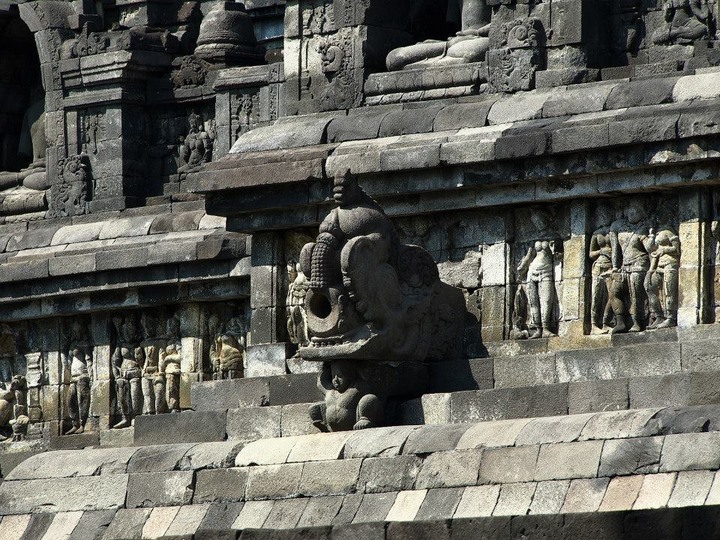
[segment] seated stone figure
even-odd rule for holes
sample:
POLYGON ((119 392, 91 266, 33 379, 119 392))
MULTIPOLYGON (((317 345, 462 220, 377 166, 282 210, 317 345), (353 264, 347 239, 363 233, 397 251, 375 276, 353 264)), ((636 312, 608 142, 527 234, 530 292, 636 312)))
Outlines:
POLYGON ((449 0, 447 16, 448 22, 460 23, 461 30, 457 34, 446 41, 430 40, 393 50, 388 55, 386 61, 388 70, 393 71, 417 68, 430 65, 461 64, 483 61, 489 48, 490 12, 484 0, 449 0))
POLYGON ((652 39, 655 44, 690 44, 694 41, 708 35, 709 10, 704 0, 670 0, 664 5, 665 24, 653 33, 652 39))
POLYGON ((31 103, 24 115, 18 150, 18 154, 31 159, 31 163, 25 168, 19 172, 0 172, 0 191, 19 186, 34 190, 45 190, 49 188, 46 172, 45 154, 47 146, 45 130, 44 93, 42 87, 40 86, 32 90, 31 103))

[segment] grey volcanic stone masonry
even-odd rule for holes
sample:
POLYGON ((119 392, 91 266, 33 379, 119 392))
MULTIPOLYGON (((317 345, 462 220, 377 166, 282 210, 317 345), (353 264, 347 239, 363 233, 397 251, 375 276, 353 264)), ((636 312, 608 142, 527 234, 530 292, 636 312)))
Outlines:
POLYGON ((224 441, 226 437, 226 428, 227 420, 225 411, 186 411, 180 413, 165 415, 142 415, 135 418, 134 441, 136 445, 166 444, 196 442, 224 441))

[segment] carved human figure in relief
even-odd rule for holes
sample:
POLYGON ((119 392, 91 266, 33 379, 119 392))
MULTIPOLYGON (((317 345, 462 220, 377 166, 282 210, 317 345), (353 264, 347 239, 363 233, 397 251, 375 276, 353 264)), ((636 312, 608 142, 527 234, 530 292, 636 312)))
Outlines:
POLYGON ((303 346, 307 346, 310 342, 308 335, 307 322, 307 315, 305 309, 305 301, 309 286, 307 278, 298 264, 292 262, 288 267, 288 273, 290 284, 288 291, 286 302, 288 335, 291 342, 303 346))
POLYGON ((680 262, 680 241, 677 235, 666 227, 661 229, 658 233, 651 236, 654 242, 654 248, 650 255, 650 268, 645 279, 645 287, 647 292, 650 310, 650 323, 648 329, 673 327, 677 325, 678 293, 678 273, 680 262))
POLYGON ((451 0, 448 4, 447 18, 448 22, 459 23, 461 29, 457 34, 446 41, 430 40, 393 50, 389 54, 386 60, 387 68, 391 71, 418 68, 430 65, 461 64, 483 61, 489 48, 490 10, 484 0, 451 0))
POLYGON ((149 313, 145 312, 141 315, 141 322, 144 338, 140 345, 144 354, 144 361, 141 380, 143 400, 143 414, 160 414, 168 411, 165 399, 165 379, 159 368, 160 354, 163 345, 158 336, 157 319, 149 313))
POLYGON ((616 237, 612 231, 613 213, 612 209, 609 205, 599 204, 596 213, 596 224, 597 228, 591 237, 589 255, 592 265, 591 271, 592 281, 591 306, 592 329, 591 334, 605 334, 610 332, 611 313, 609 302, 609 282, 613 268, 613 244, 616 237))
POLYGON ((230 320, 225 330, 218 316, 214 313, 209 319, 208 326, 209 332, 213 339, 210 349, 210 361, 213 372, 214 380, 241 378, 244 374, 245 342, 245 330, 240 319, 235 317, 230 320))
POLYGON ((690 44, 696 40, 705 37, 709 34, 709 26, 711 22, 710 11, 705 0, 669 0, 664 6, 664 14, 665 24, 653 33, 652 40, 654 44, 690 44))
POLYGON ((63 360, 70 373, 70 383, 68 387, 67 402, 67 409, 72 422, 72 427, 67 431, 66 435, 83 433, 89 416, 93 363, 93 349, 87 329, 80 320, 73 320, 70 326, 68 348, 62 354, 63 360))
POLYGON ((188 120, 189 126, 188 134, 181 140, 180 151, 180 158, 182 165, 177 169, 180 173, 189 171, 197 167, 202 164, 210 161, 212 154, 214 134, 205 130, 201 117, 197 114, 191 113, 188 120))
POLYGON ((118 318, 114 320, 118 336, 118 343, 113 354, 113 373, 115 378, 117 398, 120 406, 122 418, 114 427, 119 429, 130 426, 133 417, 142 414, 143 399, 141 386, 142 368, 144 364, 144 353, 143 348, 139 346, 135 322, 129 317, 125 319, 118 318))
POLYGON ((529 316, 529 338, 533 339, 556 336, 555 306, 557 299, 557 293, 555 287, 555 261, 562 253, 562 241, 550 230, 551 216, 543 210, 537 209, 530 213, 530 218, 538 233, 539 239, 534 242, 520 263, 517 270, 519 275, 526 275, 524 286, 527 297, 529 316))
POLYGON ((0 389, 0 441, 9 438, 9 427, 14 419, 17 400, 16 392, 20 389, 21 379, 13 379, 6 389, 0 389), (8 435, 4 437, 2 431, 5 431, 8 435))
POLYGON ((167 409, 171 412, 180 412, 180 388, 181 366, 181 351, 180 322, 178 317, 173 316, 169 318, 166 325, 165 348, 160 351, 160 371, 165 377, 167 409))
POLYGON ((14 374, 13 366, 16 353, 15 338, 9 325, 3 323, 0 327, 0 390, 6 387, 11 381, 14 374))
POLYGON ((617 228, 617 247, 615 251, 620 262, 618 270, 613 272, 609 284, 609 303, 615 319, 615 324, 611 333, 638 332, 643 330, 645 322, 645 314, 644 307, 647 294, 645 288, 645 279, 650 266, 650 253, 653 249, 654 240, 651 236, 651 228, 647 216, 647 211, 641 201, 635 200, 629 202, 624 214, 624 219, 619 222, 617 228), (632 323, 628 330, 626 319, 628 314, 632 323))
POLYGON ((318 387, 325 392, 325 401, 311 405, 309 411, 313 425, 321 431, 343 431, 364 429, 382 425, 384 418, 385 401, 371 392, 371 386, 364 380, 355 364, 348 360, 337 360, 330 362, 325 362, 318 383, 318 387))

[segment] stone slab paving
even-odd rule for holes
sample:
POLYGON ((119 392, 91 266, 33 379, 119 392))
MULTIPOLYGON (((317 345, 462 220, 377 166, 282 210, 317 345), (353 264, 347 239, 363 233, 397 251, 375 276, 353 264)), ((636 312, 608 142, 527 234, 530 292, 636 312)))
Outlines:
POLYGON ((372 430, 367 431, 367 447, 355 432, 257 440, 240 449, 232 442, 91 450, 86 465, 71 464, 67 450, 35 455, 10 473, 0 488, 0 530, 30 532, 38 538, 72 537, 74 531, 88 530, 89 524, 107 528, 105 538, 150 538, 202 534, 202 529, 292 529, 302 526, 333 526, 356 523, 456 520, 525 515, 562 516, 580 513, 642 512, 657 509, 713 507, 720 503, 720 432, 676 432, 697 425, 686 420, 693 410, 700 419, 709 410, 702 407, 667 410, 639 410, 467 425, 377 429, 377 435, 390 434, 390 445, 379 444, 372 430), (506 427, 512 437, 499 438, 500 427, 506 427), (266 456, 262 464, 256 463, 256 456, 266 456), (313 447, 323 447, 323 453, 313 452, 313 447))

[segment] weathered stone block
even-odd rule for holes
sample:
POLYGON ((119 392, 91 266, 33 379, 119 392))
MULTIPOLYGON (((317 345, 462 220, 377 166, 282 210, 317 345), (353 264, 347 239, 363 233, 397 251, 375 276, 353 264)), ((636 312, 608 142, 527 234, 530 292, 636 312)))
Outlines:
POLYGON ((668 508, 702 505, 706 499, 713 481, 714 475, 714 471, 683 471, 678 473, 674 488, 668 502, 668 508))
POLYGON ((661 508, 666 506, 672 492, 676 479, 677 473, 666 473, 664 474, 656 474, 644 476, 643 483, 633 506, 634 510, 661 508))
POLYGON ((183 444, 151 446, 138 448, 128 463, 127 470, 130 473, 157 472, 162 471, 172 471, 176 469, 181 461, 187 453, 195 444, 183 444))
POLYGON ((594 414, 585 414, 583 415, 575 415, 563 417, 555 417, 537 418, 530 421, 517 436, 515 444, 519 446, 536 444, 570 442, 577 440, 586 424, 594 414))
POLYGON ((299 486, 299 490, 302 495, 307 496, 340 495, 347 494, 355 491, 360 474, 362 459, 345 459, 327 462, 312 462, 304 464, 299 486))
POLYGON ((193 499, 193 504, 204 503, 215 503, 238 502, 244 500, 248 474, 246 469, 242 468, 233 468, 231 469, 222 469, 204 470, 198 471, 196 481, 195 491, 193 499))
POLYGON ((536 483, 519 483, 517 484, 510 484, 502 485, 500 491, 497 503, 493 512, 493 516, 524 515, 528 513, 536 487, 536 483))
POLYGON ((550 480, 584 478, 592 478, 597 476, 603 445, 603 441, 585 441, 583 442, 542 445, 539 452, 535 474, 535 480, 550 480))
POLYGON ((128 494, 126 502, 126 506, 130 508, 143 507, 170 506, 190 504, 193 495, 194 481, 194 474, 190 471, 171 471, 167 472, 130 474, 128 484, 128 494))
POLYGON ((665 437, 660 464, 660 472, 681 471, 700 469, 717 469, 720 465, 720 432, 712 433, 696 433, 669 435, 665 437))
POLYGON ((252 407, 237 409, 230 409, 227 413, 227 434, 230 439, 240 441, 253 441, 259 439, 281 437, 281 417, 282 411, 280 406, 273 407, 252 407))
POLYGON ((358 491, 368 493, 386 492, 398 489, 403 490, 412 489, 414 485, 422 464, 422 460, 415 456, 400 456, 389 458, 369 458, 364 460, 362 464, 358 482, 358 491))
POLYGON ((416 515, 416 519, 422 521, 426 521, 447 520, 452 518, 464 493, 464 488, 452 488, 448 489, 432 489, 428 490, 424 500, 416 515))
POLYGON ((465 425, 429 425, 411 432, 402 450, 402 454, 424 454, 449 450, 454 449, 462 436, 469 426, 465 425))
POLYGON ((389 492, 387 493, 373 493, 364 495, 355 515, 352 519, 352 523, 375 522, 382 520, 384 521, 388 513, 394 504, 397 496, 397 492, 389 492))
POLYGON ((569 384, 568 392, 568 414, 579 414, 598 411, 626 410, 629 406, 628 379, 613 379, 615 380, 592 381, 582 381, 569 384))
POLYGON ((385 521, 401 521, 405 522, 414 520, 416 515, 426 496, 427 490, 411 490, 407 491, 402 491, 398 493, 393 505, 385 517, 385 521))
POLYGON ((609 479, 605 478, 595 478, 591 479, 575 479, 571 481, 561 512, 567 513, 594 512, 598 510, 605 494, 609 479))
POLYGON ((449 452, 437 452, 427 456, 417 477, 415 487, 421 489, 438 488, 474 485, 478 480, 478 470, 481 464, 482 450, 474 449, 470 450, 457 450, 449 452))
POLYGON ((567 384, 554 384, 535 387, 513 388, 474 392, 459 392, 452 395, 451 400, 452 422, 473 422, 506 419, 562 415, 567 413, 567 384))
POLYGON ((643 483, 644 476, 631 476, 627 477, 619 477, 611 479, 599 510, 602 511, 624 511, 631 510, 636 500, 643 483))
POLYGON ((126 489, 128 482, 128 475, 122 474, 73 478, 14 481, 4 481, 0 486, 0 515, 18 514, 36 512, 53 512, 101 510, 121 508, 125 503, 126 489))
POLYGON ((539 446, 526 446, 526 447, 492 448, 484 450, 480 465, 478 483, 502 483, 527 482, 532 480, 535 474, 536 465, 538 458, 539 446))
POLYGON ((661 452, 664 440, 662 436, 619 440, 607 440, 603 448, 602 455, 598 476, 608 477, 633 474, 658 473, 661 452))
POLYGON ((310 527, 331 526, 343 503, 343 496, 329 496, 327 497, 313 497, 307 500, 307 504, 297 524, 298 527, 310 527))
POLYGON ((272 465, 252 467, 248 469, 248 477, 246 493, 246 499, 250 500, 257 499, 277 499, 297 496, 299 493, 299 484, 302 472, 302 464, 287 464, 285 465, 272 465))
POLYGON ((141 538, 143 528, 153 509, 147 508, 138 508, 136 509, 120 509, 115 515, 107 529, 103 537, 114 540, 121 540, 133 538, 141 538))
POLYGON ((353 434, 345 443, 343 454, 345 458, 384 457, 388 457, 398 455, 410 434, 418 428, 414 426, 392 426, 366 430, 353 434))
POLYGON ((565 500, 566 494, 570 484, 570 480, 559 480, 557 481, 547 481, 538 483, 529 512, 531 514, 554 514, 559 513, 565 500))
MULTIPOLYGON (((280 500, 275 502, 262 528, 271 529, 293 529, 297 524, 307 504, 307 499, 290 499, 286 500, 280 500)), ((279 539, 284 537, 280 534, 274 533, 272 536, 279 539)))
POLYGON ((136 445, 141 446, 152 444, 168 444, 192 442, 200 442, 223 441, 226 437, 226 411, 185 411, 178 414, 148 415, 138 416, 135 420, 134 440, 136 445))

